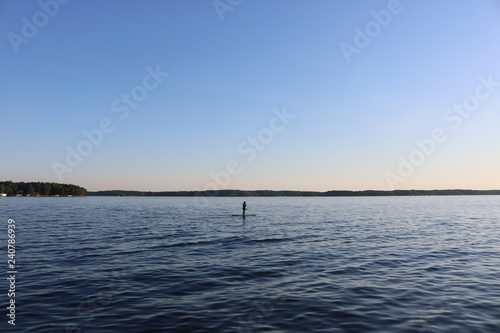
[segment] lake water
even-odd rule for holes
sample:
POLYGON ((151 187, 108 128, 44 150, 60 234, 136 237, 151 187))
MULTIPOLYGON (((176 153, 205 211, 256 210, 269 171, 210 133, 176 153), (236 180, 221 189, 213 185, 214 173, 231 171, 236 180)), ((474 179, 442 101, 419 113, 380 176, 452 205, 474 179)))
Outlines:
POLYGON ((2 285, 2 309, 0 331, 31 332, 500 332, 500 196, 459 196, 451 197, 217 198, 211 198, 206 206, 189 198, 121 198, 99 197, 75 198, 0 198, 2 285), (7 224, 8 219, 16 220, 16 327, 7 324, 7 224), (248 214, 258 214, 244 220, 230 214, 240 214, 243 200, 248 203, 248 214))

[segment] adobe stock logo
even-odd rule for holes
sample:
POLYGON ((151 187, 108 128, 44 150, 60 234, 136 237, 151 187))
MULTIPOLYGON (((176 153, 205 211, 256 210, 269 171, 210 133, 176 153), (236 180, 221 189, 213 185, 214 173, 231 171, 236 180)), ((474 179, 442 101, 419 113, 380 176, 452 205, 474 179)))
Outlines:
POLYGON ((231 12, 243 2, 243 0, 213 0, 212 4, 220 20, 220 21, 224 21, 224 16, 226 12, 231 12))
POLYGON ((403 8, 399 0, 390 0, 387 4, 387 9, 383 9, 378 11, 372 10, 370 13, 373 19, 367 22, 362 30, 359 26, 355 26, 353 29, 355 33, 353 40, 353 45, 342 41, 339 46, 347 62, 351 63, 353 54, 357 54, 361 53, 361 50, 369 46, 372 40, 380 34, 383 28, 388 27, 392 21, 394 16, 399 14, 402 12, 403 8))
POLYGON ((41 0, 37 2, 41 9, 32 15, 31 20, 24 16, 21 18, 22 24, 20 32, 20 35, 13 32, 8 32, 7 37, 15 53, 19 53, 19 48, 21 44, 26 44, 38 34, 39 30, 47 25, 51 18, 53 18, 60 12, 60 5, 65 5, 71 0, 41 0))
MULTIPOLYGON (((276 109, 272 110, 273 116, 269 121, 268 126, 261 128, 256 135, 251 135, 237 145, 237 153, 248 163, 252 162, 258 157, 259 153, 266 149, 274 140, 277 135, 285 130, 290 124, 292 119, 296 118, 297 115, 289 113, 285 107, 281 110, 276 109)), ((216 172, 210 171, 208 174, 212 180, 206 183, 201 191, 218 191, 226 188, 231 182, 232 178, 243 172, 243 162, 234 159, 227 162, 224 169, 216 172)), ((208 199, 202 195, 195 196, 196 203, 206 206, 208 205, 208 199)), ((199 189, 194 190, 199 192, 199 189)))
POLYGON ((100 120, 97 127, 90 130, 85 129, 81 132, 85 138, 81 140, 73 147, 69 145, 65 146, 66 152, 66 156, 63 163, 56 161, 52 161, 52 168, 59 182, 63 182, 63 177, 66 173, 70 173, 82 163, 85 157, 89 156, 93 152, 94 148, 99 146, 103 143, 105 136, 113 132, 116 128, 115 124, 119 121, 123 121, 129 117, 131 110, 136 109, 148 96, 150 92, 158 88, 159 86, 169 74, 160 70, 160 66, 157 64, 155 69, 149 66, 145 68, 147 73, 143 78, 141 84, 135 86, 131 89, 129 94, 122 93, 119 98, 115 98, 110 105, 111 112, 117 115, 118 120, 105 117, 100 120))
POLYGON ((500 85, 500 81, 493 81, 493 75, 490 75, 486 78, 483 76, 478 77, 479 84, 475 87, 474 92, 463 99, 461 103, 454 103, 453 106, 445 110, 442 115, 443 120, 449 127, 448 129, 441 127, 434 128, 431 132, 430 136, 421 140, 418 139, 414 141, 416 148, 410 152, 407 156, 399 155, 398 160, 399 164, 395 172, 386 171, 384 175, 387 184, 391 190, 395 190, 395 185, 403 182, 414 174, 418 167, 422 166, 428 158, 434 154, 440 145, 447 141, 448 137, 448 133, 458 130, 463 124, 464 120, 469 118, 473 112, 477 111, 483 102, 490 98, 497 90, 500 85))

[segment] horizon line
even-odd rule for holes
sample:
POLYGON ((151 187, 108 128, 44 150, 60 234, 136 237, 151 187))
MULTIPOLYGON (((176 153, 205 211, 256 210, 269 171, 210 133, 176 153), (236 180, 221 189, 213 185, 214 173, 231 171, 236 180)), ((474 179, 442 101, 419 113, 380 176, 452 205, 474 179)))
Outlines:
POLYGON ((482 189, 460 188, 444 188, 422 189, 418 189, 414 188, 410 189, 365 189, 361 190, 343 189, 319 190, 309 190, 287 189, 248 189, 226 188, 221 189, 215 189, 199 190, 195 189, 191 190, 147 190, 125 189, 116 189, 94 190, 87 190, 90 192, 118 191, 143 192, 207 192, 230 191, 255 192, 258 191, 276 191, 274 192, 282 191, 305 192, 317 192, 322 193, 334 191, 362 192, 367 191, 380 191, 384 192, 401 191, 448 191, 452 190, 454 191, 458 190, 465 191, 500 191, 500 189, 482 189))

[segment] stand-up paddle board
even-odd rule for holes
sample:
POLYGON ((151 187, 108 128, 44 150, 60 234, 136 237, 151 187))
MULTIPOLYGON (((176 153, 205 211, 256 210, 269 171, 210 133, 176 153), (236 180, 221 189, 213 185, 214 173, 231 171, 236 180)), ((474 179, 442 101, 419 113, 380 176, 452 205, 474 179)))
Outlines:
POLYGON ((234 214, 231 216, 246 216, 244 217, 249 216, 256 216, 256 214, 244 214, 246 215, 238 214, 234 214))

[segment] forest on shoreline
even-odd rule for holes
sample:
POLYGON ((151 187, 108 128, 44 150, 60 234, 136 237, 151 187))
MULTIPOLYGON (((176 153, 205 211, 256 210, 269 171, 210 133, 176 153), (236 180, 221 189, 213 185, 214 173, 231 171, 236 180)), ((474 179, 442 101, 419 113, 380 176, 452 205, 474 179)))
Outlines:
POLYGON ((84 188, 76 185, 68 184, 64 184, 49 182, 22 182, 2 181, 0 184, 0 195, 5 196, 36 196, 34 197, 43 196, 86 196, 88 191, 84 188))
POLYGON ((267 190, 255 190, 251 191, 239 190, 227 190, 191 191, 165 191, 161 192, 139 191, 113 190, 88 192, 87 196, 131 196, 154 197, 162 196, 187 197, 197 197, 201 196, 208 197, 314 197, 351 196, 431 196, 454 195, 500 195, 500 190, 471 190, 457 189, 453 190, 402 190, 384 191, 374 190, 356 191, 334 190, 325 192, 309 191, 295 191, 285 190, 281 191, 267 190))
POLYGON ((88 191, 83 187, 71 184, 64 184, 49 182, 22 182, 2 181, 0 184, 0 195, 5 196, 115 196, 158 197, 256 197, 342 197, 365 196, 435 196, 458 195, 500 195, 500 190, 481 190, 459 189, 433 190, 366 190, 360 191, 338 190, 333 190, 324 192, 314 191, 274 190, 239 190, 231 189, 199 191, 162 191, 158 192, 148 191, 113 190, 97 191, 88 191))

